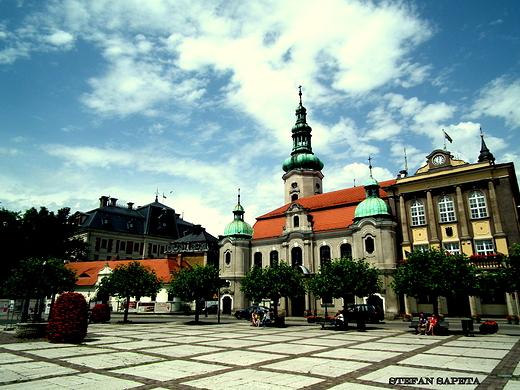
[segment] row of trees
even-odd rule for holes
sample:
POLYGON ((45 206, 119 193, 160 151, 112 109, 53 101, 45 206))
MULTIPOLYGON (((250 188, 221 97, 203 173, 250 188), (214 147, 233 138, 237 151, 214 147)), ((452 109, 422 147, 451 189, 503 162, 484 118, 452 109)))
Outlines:
MULTIPOLYGON (((435 248, 428 250, 416 250, 400 263, 395 274, 394 279, 390 286, 396 294, 404 294, 416 298, 426 294, 433 296, 434 313, 438 315, 438 296, 444 296, 451 297, 459 295, 481 296, 485 294, 501 294, 514 292, 520 290, 520 245, 514 244, 509 250, 509 256, 494 255, 496 261, 500 266, 487 270, 477 269, 472 263, 472 259, 463 254, 452 255, 447 252, 435 248)), ((483 256, 474 256, 475 260, 483 256)))

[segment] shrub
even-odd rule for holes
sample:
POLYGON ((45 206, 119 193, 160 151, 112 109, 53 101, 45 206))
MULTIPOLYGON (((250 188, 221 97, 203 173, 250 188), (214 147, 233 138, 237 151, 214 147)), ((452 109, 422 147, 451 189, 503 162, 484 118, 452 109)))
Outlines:
POLYGON ((78 293, 68 292, 60 295, 57 299, 51 311, 49 322, 47 328, 47 339, 51 342, 59 343, 57 342, 80 343, 86 337, 88 324, 88 306, 83 295, 78 293))
POLYGON ((96 304, 93 309, 92 312, 92 316, 91 318, 92 322, 98 323, 102 322, 106 322, 110 321, 111 317, 110 310, 109 306, 106 304, 96 304))

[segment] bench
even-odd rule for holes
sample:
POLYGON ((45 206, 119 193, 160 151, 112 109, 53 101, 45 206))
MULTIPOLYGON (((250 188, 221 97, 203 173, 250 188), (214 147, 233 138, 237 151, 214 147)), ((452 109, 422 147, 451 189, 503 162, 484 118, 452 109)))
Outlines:
MULTIPOLYGON (((435 330, 436 334, 440 334, 445 335, 449 333, 449 322, 445 321, 438 321, 435 330)), ((417 321, 411 321, 409 328, 410 328, 414 329, 418 334, 417 330, 419 322, 417 321)))
POLYGON ((316 321, 317 324, 321 324, 321 329, 332 328, 336 330, 339 329, 344 329, 348 328, 348 324, 342 323, 341 325, 337 325, 332 323, 333 320, 331 319, 322 319, 324 320, 316 321))

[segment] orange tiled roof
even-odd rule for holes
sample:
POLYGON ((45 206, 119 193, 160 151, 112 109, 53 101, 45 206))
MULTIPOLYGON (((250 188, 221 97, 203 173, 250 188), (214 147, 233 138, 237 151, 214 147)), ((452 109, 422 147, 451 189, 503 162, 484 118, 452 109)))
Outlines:
MULTIPOLYGON (((366 195, 364 185, 355 187, 331 192, 302 198, 295 201, 307 209, 313 217, 314 231, 315 232, 345 229, 352 224, 356 207, 360 202, 364 200, 366 195)), ((254 231, 253 240, 258 240, 277 237, 281 235, 283 227, 286 223, 285 218, 285 211, 290 207, 290 203, 261 216, 257 217, 257 222, 253 225, 254 231)), ((380 183, 381 188, 393 184, 397 181, 395 179, 386 181, 380 183)), ((387 193, 380 188, 379 193, 381 198, 386 199, 387 193)))
MULTIPOLYGON (((112 270, 119 264, 127 264, 136 260, 117 260, 115 261, 103 261, 81 262, 77 262, 69 263, 67 266, 75 270, 78 277, 77 286, 93 286, 97 281, 99 272, 107 263, 112 270)), ((157 276, 167 283, 170 281, 171 273, 180 269, 176 259, 148 259, 144 260, 137 260, 143 265, 155 270, 157 276)), ((183 266, 187 266, 187 262, 183 262, 183 266)))

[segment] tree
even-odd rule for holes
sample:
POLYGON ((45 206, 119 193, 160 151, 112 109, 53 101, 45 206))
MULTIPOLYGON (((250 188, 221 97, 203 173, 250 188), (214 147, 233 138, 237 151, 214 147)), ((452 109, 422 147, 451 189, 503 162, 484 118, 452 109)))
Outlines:
POLYGON ((437 298, 440 296, 455 296, 459 294, 472 295, 476 295, 475 280, 476 271, 469 262, 467 257, 463 254, 453 255, 435 248, 427 250, 415 250, 407 259, 402 261, 398 267, 394 275, 394 279, 390 285, 396 294, 404 294, 416 298, 425 294, 433 296, 433 303, 434 313, 438 316, 438 302, 437 298))
POLYGON ((200 302, 207 297, 215 294, 219 288, 223 286, 222 281, 219 276, 219 269, 209 263, 208 265, 204 266, 197 265, 193 267, 184 267, 173 276, 168 292, 184 301, 189 302, 196 301, 195 322, 199 323, 200 302))
POLYGON ((135 297, 137 301, 143 296, 155 296, 160 290, 162 281, 157 276, 154 270, 141 264, 139 261, 133 261, 127 264, 118 264, 112 273, 101 280, 97 294, 106 295, 112 295, 125 300, 124 309, 124 315, 123 322, 128 322, 128 314, 130 301, 131 297, 135 297))
POLYGON ((73 291, 77 279, 75 270, 65 266, 63 260, 55 258, 49 259, 44 259, 30 258, 21 260, 19 264, 4 283, 2 292, 4 296, 11 298, 20 298, 25 300, 22 315, 21 322, 27 322, 28 316, 29 302, 31 298, 36 298, 39 300, 36 309, 34 321, 40 321, 43 310, 43 299, 64 292, 73 291))
POLYGON ((0 255, 3 271, 0 277, 0 282, 4 281, 13 269, 19 265, 21 260, 26 260, 32 258, 47 260, 52 258, 81 261, 86 258, 86 243, 75 237, 78 226, 72 223, 69 208, 63 208, 54 213, 41 206, 40 211, 32 207, 23 213, 0 209, 0 245, 3 249, 0 255))
POLYGON ((363 259, 353 259, 342 258, 342 259, 330 261, 325 263, 314 277, 308 281, 307 285, 309 290, 318 298, 331 297, 336 299, 341 298, 345 299, 348 295, 355 295, 359 297, 364 297, 379 292, 383 285, 379 275, 379 270, 371 265, 363 259))
POLYGON ((305 287, 301 275, 293 268, 284 262, 277 262, 270 266, 263 268, 255 266, 244 276, 240 290, 243 291, 248 298, 259 303, 262 299, 267 298, 274 303, 274 316, 276 321, 278 314, 278 306, 280 298, 284 297, 291 298, 297 298, 305 295, 305 287))

